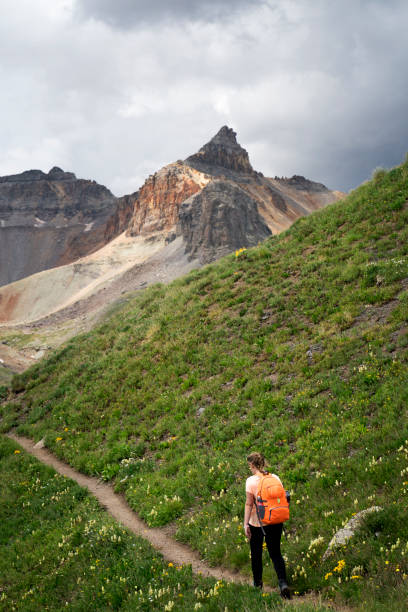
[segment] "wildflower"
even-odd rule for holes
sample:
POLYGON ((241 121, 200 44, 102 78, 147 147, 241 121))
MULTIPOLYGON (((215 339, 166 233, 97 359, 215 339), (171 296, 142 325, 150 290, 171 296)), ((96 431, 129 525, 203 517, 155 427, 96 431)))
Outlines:
POLYGON ((359 575, 353 575, 349 578, 352 580, 356 579, 360 579, 363 577, 359 575))
POLYGON ((338 564, 337 565, 333 570, 335 572, 341 572, 345 565, 346 564, 344 560, 339 560, 338 564))
POLYGON ((54 441, 58 442, 62 440, 62 437, 56 437, 56 440, 54 441))
POLYGON ((326 580, 331 576, 334 574, 331 572, 329 572, 325 574, 325 580, 326 580))
POLYGON ((309 547, 309 551, 315 548, 324 542, 324 538, 321 536, 318 537, 310 542, 309 547))
POLYGON ((173 563, 171 562, 169 562, 168 565, 168 567, 173 567, 173 563))
POLYGON ((22 452, 20 450, 16 450, 15 449, 14 454, 19 454, 22 452))

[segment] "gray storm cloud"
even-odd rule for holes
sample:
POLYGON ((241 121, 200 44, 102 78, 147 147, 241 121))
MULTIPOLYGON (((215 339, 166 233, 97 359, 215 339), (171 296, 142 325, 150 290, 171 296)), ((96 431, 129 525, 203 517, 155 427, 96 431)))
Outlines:
POLYGON ((55 165, 105 184, 117 195, 135 191, 148 175, 165 164, 195 152, 226 123, 237 131, 239 142, 248 150, 253 166, 268 176, 302 174, 336 189, 349 190, 368 178, 375 167, 399 164, 408 148, 408 123, 406 119, 408 37, 408 3, 404 0, 365 0, 336 3, 325 0, 229 0, 190 2, 184 0, 147 2, 94 0, 18 0, 1 0, 0 41, 2 95, 0 99, 0 176, 34 168, 47 170, 55 165))
POLYGON ((148 22, 157 23, 166 20, 211 20, 222 19, 244 8, 249 9, 256 5, 263 4, 264 0, 202 0, 198 1, 190 0, 154 0, 150 2, 143 0, 80 0, 77 7, 83 16, 91 16, 118 27, 127 29, 148 22))

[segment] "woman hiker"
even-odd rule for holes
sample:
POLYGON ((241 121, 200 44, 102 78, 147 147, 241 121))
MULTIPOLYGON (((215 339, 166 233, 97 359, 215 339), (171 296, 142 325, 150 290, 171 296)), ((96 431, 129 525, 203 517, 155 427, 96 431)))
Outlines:
MULTIPOLYGON (((283 522, 261 526, 258 516, 255 502, 259 483, 262 476, 268 473, 265 469, 265 460, 262 454, 254 452, 247 457, 248 466, 253 475, 246 479, 246 497, 244 521, 244 526, 245 534, 249 541, 251 553, 251 560, 254 584, 255 587, 263 588, 262 575, 263 571, 262 560, 263 541, 265 536, 267 548, 275 569, 278 579, 281 596, 290 600, 291 595, 287 584, 285 564, 280 548, 280 543, 283 527, 283 522)), ((273 473, 274 477, 282 484, 279 478, 273 473)))

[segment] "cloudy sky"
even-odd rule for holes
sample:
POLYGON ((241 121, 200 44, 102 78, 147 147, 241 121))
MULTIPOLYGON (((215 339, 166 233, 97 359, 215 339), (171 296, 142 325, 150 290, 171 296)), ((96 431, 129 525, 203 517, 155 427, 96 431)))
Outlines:
POLYGON ((404 0, 40 0, 0 0, 0 176, 38 167, 47 172, 54 164, 76 173, 78 177, 95 179, 119 195, 135 191, 149 174, 166 164, 194 153, 225 124, 235 128, 239 142, 248 150, 253 167, 268 176, 301 174, 337 189, 350 190, 369 177, 376 166, 390 167, 401 162, 408 148, 407 102, 408 98, 408 2, 404 0))

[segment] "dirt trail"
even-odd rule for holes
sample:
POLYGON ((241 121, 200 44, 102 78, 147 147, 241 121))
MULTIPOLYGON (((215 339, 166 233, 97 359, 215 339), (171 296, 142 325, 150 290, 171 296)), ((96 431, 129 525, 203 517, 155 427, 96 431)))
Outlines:
POLYGON ((223 568, 207 566, 196 553, 186 546, 175 541, 158 528, 149 528, 136 514, 129 506, 122 495, 115 493, 112 486, 93 477, 85 476, 57 458, 46 449, 37 447, 32 440, 9 433, 8 437, 20 444, 24 449, 42 462, 54 468, 57 472, 74 480, 81 486, 87 488, 98 500, 103 507, 116 519, 134 533, 148 540, 163 556, 167 560, 179 565, 191 564, 193 572, 223 580, 244 584, 251 583, 250 579, 223 568))
MULTIPOLYGON (((242 584, 252 584, 252 580, 248 577, 221 567, 211 567, 207 565, 200 559, 198 554, 186 546, 176 541, 159 528, 149 528, 128 505, 123 496, 114 492, 112 486, 99 480, 95 477, 90 477, 80 473, 56 457, 45 448, 35 444, 32 440, 8 432, 7 436, 15 441, 30 454, 34 456, 42 462, 52 467, 61 474, 75 481, 81 486, 87 488, 91 494, 95 496, 103 507, 118 521, 135 534, 148 540, 154 548, 160 552, 166 560, 177 565, 191 565, 194 573, 224 581, 242 584)), ((319 597, 312 594, 297 598, 291 602, 287 602, 287 605, 305 603, 317 605, 325 605, 332 610, 346 611, 346 608, 334 608, 331 604, 322 602, 319 597)), ((273 591, 269 587, 263 587, 267 591, 273 591)))

